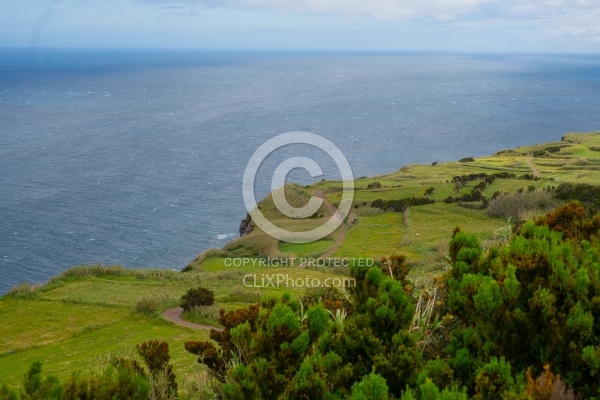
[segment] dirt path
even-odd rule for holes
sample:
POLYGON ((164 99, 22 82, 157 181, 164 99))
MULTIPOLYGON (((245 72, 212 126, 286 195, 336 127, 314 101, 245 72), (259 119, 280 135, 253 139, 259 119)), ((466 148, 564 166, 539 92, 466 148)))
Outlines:
POLYGON ((168 320, 172 321, 177 325, 193 329, 200 330, 209 330, 213 329, 218 330, 222 330, 222 328, 214 326, 198 324, 184 320, 181 316, 183 311, 181 307, 178 308, 168 309, 163 312, 162 316, 168 320))
POLYGON ((532 158, 528 157, 530 158, 526 158, 526 161, 533 173, 534 177, 540 177, 541 175, 540 171, 539 170, 535 164, 533 163, 532 158))

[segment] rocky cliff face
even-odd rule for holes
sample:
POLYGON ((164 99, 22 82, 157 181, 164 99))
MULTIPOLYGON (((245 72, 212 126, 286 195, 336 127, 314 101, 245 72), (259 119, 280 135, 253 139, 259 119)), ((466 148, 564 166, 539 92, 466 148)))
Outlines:
POLYGON ((253 227, 251 223, 252 221, 251 217, 247 212, 247 214, 246 218, 242 219, 240 224, 239 231, 240 237, 250 234, 253 230, 253 227))

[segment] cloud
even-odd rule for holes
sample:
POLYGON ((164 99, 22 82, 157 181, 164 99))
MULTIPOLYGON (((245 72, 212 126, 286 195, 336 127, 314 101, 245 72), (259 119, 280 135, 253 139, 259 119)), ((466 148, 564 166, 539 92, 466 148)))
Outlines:
POLYGON ((465 34, 487 30, 495 35, 511 37, 537 43, 544 41, 551 47, 554 40, 565 43, 570 40, 593 45, 600 41, 600 0, 407 0, 134 0, 155 6, 179 15, 190 15, 208 9, 225 9, 275 12, 286 15, 303 16, 345 17, 366 19, 390 28, 397 21, 415 23, 421 26, 438 26, 456 30, 465 34))
POLYGON ((396 19, 400 20, 409 19, 428 19, 442 21, 451 21, 465 19, 479 19, 489 17, 498 18, 514 18, 541 19, 555 16, 588 13, 600 13, 600 0, 533 0, 525 2, 521 0, 137 0, 142 2, 164 6, 177 7, 192 9, 216 7, 224 7, 238 9, 248 9, 271 10, 283 13, 320 15, 330 15, 369 16, 378 19, 396 19))
POLYGON ((193 16, 198 15, 199 12, 196 8, 187 6, 172 4, 158 5, 158 9, 166 11, 170 14, 180 16, 193 16))

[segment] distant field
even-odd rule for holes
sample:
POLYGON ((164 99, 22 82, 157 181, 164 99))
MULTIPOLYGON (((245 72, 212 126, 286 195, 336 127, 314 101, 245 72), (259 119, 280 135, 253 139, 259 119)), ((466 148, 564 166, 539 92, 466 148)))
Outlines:
MULTIPOLYGON (((475 179, 456 187, 453 177, 484 173, 488 175, 502 173, 514 174, 513 178, 496 179, 481 190, 483 195, 489 199, 498 194, 513 194, 519 191, 540 191, 566 182, 596 184, 600 181, 600 131, 586 134, 567 134, 560 141, 499 151, 492 156, 477 158, 470 162, 447 162, 428 165, 406 165, 396 172, 380 176, 359 178, 355 180, 354 207, 346 222, 348 229, 343 242, 333 255, 337 257, 369 256, 376 259, 395 253, 405 254, 413 267, 412 274, 433 273, 443 267, 443 260, 452 231, 457 227, 478 234, 481 240, 492 240, 497 229, 507 223, 505 219, 488 217, 482 209, 468 209, 455 202, 447 204, 443 201, 449 197, 460 197, 468 194, 483 180, 475 179), (411 207, 406 215, 374 209, 370 205, 375 199, 394 200, 425 196, 425 192, 436 204, 411 207)), ((218 256, 283 257, 316 257, 326 252, 336 239, 339 231, 333 233, 323 240, 304 244, 281 243, 257 229, 253 233, 230 243, 224 247, 218 256)), ((314 191, 323 192, 331 203, 336 204, 341 200, 342 182, 321 181, 303 188, 293 184, 289 189, 291 202, 301 207, 314 191)), ((259 205, 265 215, 276 220, 279 226, 297 229, 311 229, 325 219, 315 219, 302 221, 292 220, 278 213, 269 195, 259 205)), ((202 257, 189 267, 202 268, 202 257)), ((323 207, 319 212, 326 220, 329 216, 323 207)), ((528 213, 525 217, 529 218, 534 214, 528 213)))

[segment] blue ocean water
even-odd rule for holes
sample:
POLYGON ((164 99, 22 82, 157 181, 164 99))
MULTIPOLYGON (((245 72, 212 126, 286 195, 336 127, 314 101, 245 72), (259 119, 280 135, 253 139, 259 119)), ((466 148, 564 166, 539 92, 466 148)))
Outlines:
MULTIPOLYGON (((246 216, 240 187, 247 160, 264 141, 286 131, 309 131, 323 136, 335 143, 348 158, 356 176, 380 174, 393 171, 408 163, 427 163, 490 154, 500 149, 559 139, 565 132, 600 130, 600 56, 381 54, 321 54, 48 50, 32 54, 23 50, 0 49, 0 294, 19 281, 41 282, 73 265, 93 263, 120 264, 129 267, 182 268, 204 249, 221 246, 236 236, 240 219, 246 216)), ((300 146, 290 146, 266 161, 257 190, 262 196, 269 191, 269 169, 294 152, 316 157, 325 165, 326 178, 336 178, 335 168, 327 156, 300 146)), ((294 179, 308 183, 311 179, 298 171, 294 179)))

